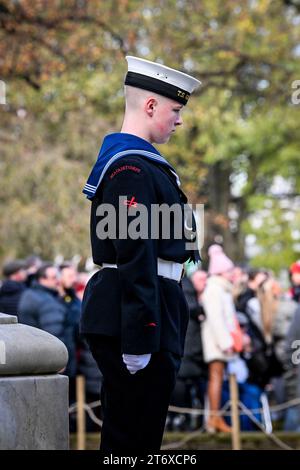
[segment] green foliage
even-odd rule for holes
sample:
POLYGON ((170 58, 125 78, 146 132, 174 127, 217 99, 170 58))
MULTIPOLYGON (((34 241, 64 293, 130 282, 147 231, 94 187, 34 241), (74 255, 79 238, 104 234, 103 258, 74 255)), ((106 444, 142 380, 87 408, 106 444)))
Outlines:
POLYGON ((299 143, 299 107, 291 104, 292 81, 300 78, 300 66, 294 52, 300 42, 299 13, 296 8, 280 0, 252 2, 172 0, 141 2, 136 0, 73 2, 36 2, 29 0, 18 2, 2 0, 0 11, 0 77, 7 82, 7 107, 1 107, 0 122, 1 175, 3 183, 0 188, 1 220, 1 259, 13 256, 23 257, 34 251, 48 259, 61 252, 66 258, 78 252, 85 258, 89 253, 89 204, 80 192, 96 157, 102 138, 107 132, 118 131, 122 123, 123 103, 122 84, 126 66, 124 56, 128 53, 163 62, 192 74, 204 81, 201 90, 190 101, 183 113, 185 125, 161 151, 177 167, 184 188, 194 202, 207 203, 208 221, 206 243, 213 242, 215 232, 224 235, 225 249, 237 259, 244 259, 242 239, 248 234, 254 234, 261 251, 251 262, 278 270, 300 255, 294 238, 298 217, 297 210, 293 209, 294 219, 285 220, 288 209, 280 203, 285 197, 273 194, 274 177, 280 175, 287 181, 289 202, 295 207, 300 188, 299 143), (232 228, 230 211, 234 207, 238 214, 236 233, 232 228), (264 221, 259 229, 252 223, 256 215, 264 221), (271 199, 273 203, 266 214, 264 203, 271 199))
POLYGON ((253 214, 251 218, 243 222, 244 232, 253 234, 259 242, 260 252, 255 255, 251 261, 252 265, 258 267, 267 267, 277 272, 287 268, 291 263, 300 257, 300 233, 299 228, 300 224, 299 199, 298 204, 292 204, 290 200, 278 200, 273 198, 259 197, 256 196, 256 202, 253 208, 253 214))

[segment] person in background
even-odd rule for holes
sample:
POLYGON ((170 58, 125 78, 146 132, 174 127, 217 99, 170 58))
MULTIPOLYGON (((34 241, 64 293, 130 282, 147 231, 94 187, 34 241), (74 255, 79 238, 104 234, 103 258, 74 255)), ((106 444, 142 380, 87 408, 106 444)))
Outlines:
POLYGON ((77 280, 75 285, 75 289, 77 297, 82 301, 84 293, 85 288, 91 276, 92 275, 86 272, 78 272, 77 280))
POLYGON ((26 289, 20 300, 19 309, 19 322, 41 329, 55 336, 65 343, 66 308, 59 296, 58 290, 59 286, 59 273, 56 267, 51 263, 44 263, 36 273, 36 279, 31 288, 26 289))
POLYGON ((291 265, 289 270, 291 285, 291 295, 294 300, 299 303, 300 303, 300 260, 298 260, 291 265))
POLYGON ((233 291, 233 295, 234 301, 236 304, 236 299, 245 292, 247 288, 248 278, 248 274, 245 269, 239 266, 235 266, 233 270, 232 277, 233 291))
POLYGON ((38 269, 42 266, 43 262, 41 258, 35 255, 31 255, 27 257, 25 261, 26 265, 26 272, 27 276, 26 281, 26 285, 27 287, 31 287, 36 279, 36 273, 38 269))
MULTIPOLYGON (((273 378, 271 384, 270 396, 276 405, 284 403, 295 397, 294 390, 295 390, 294 383, 295 382, 294 373, 287 363, 286 348, 286 338, 298 304, 294 299, 292 299, 288 292, 281 290, 279 298, 279 303, 272 327, 272 334, 275 352, 283 367, 282 376, 273 378)), ((276 421, 281 420, 289 413, 289 409, 285 410, 279 410, 272 413, 272 418, 276 421)))
MULTIPOLYGON (((98 401, 101 393, 102 382, 103 378, 101 373, 85 339, 80 334, 80 343, 79 348, 77 351, 77 375, 82 375, 85 379, 85 389, 86 403, 90 403, 98 401)), ((86 285, 92 274, 85 272, 79 272, 77 275, 77 279, 75 285, 76 296, 82 301, 83 296, 86 285)), ((91 418, 87 413, 86 420, 86 432, 99 432, 99 426, 91 418)), ((101 407, 95 407, 93 410, 98 419, 103 419, 101 407)))
MULTIPOLYGON (((204 315, 204 312, 202 306, 202 298, 204 290, 206 286, 207 280, 207 276, 208 278, 206 271, 199 269, 198 268, 191 276, 191 282, 195 290, 199 307, 201 308, 202 315, 204 315)), ((200 318, 203 319, 205 318, 200 318)))
MULTIPOLYGON (((300 346, 299 342, 300 338, 300 260, 296 261, 297 262, 292 263, 289 269, 291 288, 289 294, 289 298, 291 302, 292 317, 289 325, 288 326, 285 342, 285 359, 284 363, 285 367, 285 371, 283 376, 284 382, 284 387, 285 401, 300 399, 300 346)), ((300 432, 300 406, 295 406, 287 409, 284 418, 284 431, 295 431, 300 432)))
POLYGON ((261 284, 258 289, 257 296, 260 304, 261 312, 262 330, 267 344, 269 344, 273 341, 272 335, 272 331, 274 322, 278 309, 279 305, 280 293, 280 285, 274 278, 270 273, 266 273, 266 278, 261 284))
MULTIPOLYGON (((207 277, 207 273, 201 270, 197 270, 192 274, 190 278, 186 277, 182 278, 182 287, 189 307, 190 315, 187 331, 184 350, 184 354, 171 401, 173 406, 192 408, 196 406, 200 407, 204 405, 204 396, 207 377, 207 367, 203 359, 201 335, 201 324, 205 317, 201 299, 206 283, 207 277)), ((170 430, 191 430, 197 427, 201 426, 201 422, 196 422, 192 418, 190 414, 174 413, 169 413, 166 427, 170 430)))
POLYGON ((237 311, 241 312, 246 313, 251 316, 252 321, 258 326, 263 333, 263 328, 262 311, 260 301, 258 297, 258 293, 260 288, 264 281, 266 281, 267 277, 266 273, 262 271, 257 269, 253 269, 248 272, 248 281, 247 288, 237 297, 236 302, 236 307, 237 311))
MULTIPOLYGON (((81 302, 76 293, 74 287, 77 281, 77 269, 71 263, 65 262, 59 266, 59 271, 60 275, 59 280, 59 293, 66 310, 65 325, 65 333, 64 338, 65 344, 68 350, 68 362, 64 374, 69 377, 69 406, 76 402, 76 377, 78 368, 77 365, 77 353, 80 345, 79 328, 79 324, 81 309, 81 302)), ((70 426, 70 432, 75 432, 76 428, 75 415, 71 413, 69 422, 70 426)))
POLYGON ((13 315, 18 315, 18 310, 20 299, 26 287, 25 285, 26 277, 25 263, 21 260, 14 260, 6 263, 3 267, 3 275, 5 279, 2 284, 0 288, 0 312, 3 313, 13 315))
POLYGON ((210 414, 206 424, 207 431, 212 432, 219 431, 227 433, 231 432, 231 427, 227 425, 223 417, 217 415, 220 409, 223 379, 225 365, 233 356, 236 348, 235 341, 240 331, 233 302, 232 289, 232 276, 234 265, 232 261, 225 255, 221 246, 214 244, 208 249, 209 259, 209 267, 208 272, 209 276, 206 287, 203 294, 203 305, 206 317, 202 326, 202 336, 204 359, 208 365, 208 397, 210 414))
POLYGON ((248 320, 249 335, 252 342, 252 353, 247 363, 250 372, 249 381, 258 385, 264 389, 272 377, 279 376, 282 374, 282 365, 278 359, 275 351, 272 332, 274 320, 278 311, 280 294, 280 287, 271 274, 257 270, 252 270, 249 274, 248 289, 236 300, 236 305, 237 311, 244 313, 248 320))
POLYGON ((75 399, 75 381, 77 369, 76 352, 79 341, 79 325, 81 310, 81 302, 76 293, 74 287, 77 280, 77 269, 70 263, 64 263, 59 266, 60 277, 59 288, 59 293, 62 299, 66 309, 65 328, 65 343, 67 347, 69 355, 68 363, 65 371, 64 372, 70 378, 70 399, 75 399))
MULTIPOLYGON (((298 304, 286 337, 286 372, 286 385, 289 389, 287 395, 287 399, 291 400, 300 398, 300 305, 298 304)), ((284 431, 293 431, 300 432, 300 405, 288 408, 285 415, 284 426, 284 431)))

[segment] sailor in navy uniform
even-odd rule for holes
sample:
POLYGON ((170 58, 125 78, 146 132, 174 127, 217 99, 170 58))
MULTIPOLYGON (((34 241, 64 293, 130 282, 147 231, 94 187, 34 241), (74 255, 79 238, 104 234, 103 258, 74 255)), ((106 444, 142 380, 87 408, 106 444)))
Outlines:
POLYGON ((103 419, 100 450, 106 453, 122 452, 135 454, 158 451, 161 444, 168 407, 182 355, 189 313, 180 283, 183 265, 188 260, 199 261, 199 252, 187 244, 197 236, 193 216, 187 230, 186 218, 182 217, 182 235, 179 239, 174 232, 176 213, 169 215, 169 236, 163 236, 161 227, 154 224, 151 212, 153 205, 175 206, 182 212, 188 200, 180 188, 179 179, 174 169, 152 144, 167 142, 172 133, 182 122, 180 112, 191 94, 201 82, 183 73, 156 63, 128 56, 128 72, 125 79, 126 110, 121 132, 106 136, 101 147, 97 160, 83 191, 91 201, 91 243, 94 263, 102 268, 90 279, 84 294, 81 321, 81 332, 86 338, 103 377, 101 396, 103 419), (136 219, 140 207, 147 208, 147 236, 133 237, 128 236, 129 225, 136 219), (116 211, 116 232, 105 237, 99 235, 99 227, 103 228, 108 205, 116 211), (122 224, 119 217, 125 205, 126 223, 122 224))

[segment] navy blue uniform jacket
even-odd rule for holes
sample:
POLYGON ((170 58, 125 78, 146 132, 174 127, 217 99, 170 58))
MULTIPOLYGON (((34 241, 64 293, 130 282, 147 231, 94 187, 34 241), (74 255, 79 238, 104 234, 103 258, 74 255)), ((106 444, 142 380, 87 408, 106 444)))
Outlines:
MULTIPOLYGON (((118 269, 104 268, 95 273, 89 281, 85 290, 82 307, 81 332, 119 337, 123 353, 132 354, 143 354, 166 350, 182 356, 189 313, 186 301, 179 283, 157 275, 157 257, 183 264, 188 259, 199 261, 199 252, 186 249, 187 238, 175 239, 172 229, 175 220, 171 218, 170 238, 164 239, 160 236, 156 239, 131 238, 121 239, 118 235, 118 226, 116 236, 100 240, 97 235, 97 225, 104 217, 96 214, 100 204, 112 204, 115 208, 118 216, 119 196, 124 196, 128 205, 128 226, 136 216, 131 216, 130 204, 144 204, 150 210, 152 204, 179 204, 182 210, 187 201, 186 197, 179 187, 171 166, 162 161, 149 158, 143 152, 126 155, 114 161, 111 157, 124 148, 135 149, 139 146, 160 155, 152 145, 142 139, 129 134, 116 134, 106 137, 103 146, 105 150, 101 169, 109 161, 107 170, 98 173, 94 184, 87 184, 87 189, 94 188, 94 195, 86 191, 92 201, 91 206, 91 242, 94 264, 113 263, 118 265, 118 269), (95 184, 100 176, 101 184, 95 184)), ((149 215, 148 225, 150 234, 151 220, 149 215)))

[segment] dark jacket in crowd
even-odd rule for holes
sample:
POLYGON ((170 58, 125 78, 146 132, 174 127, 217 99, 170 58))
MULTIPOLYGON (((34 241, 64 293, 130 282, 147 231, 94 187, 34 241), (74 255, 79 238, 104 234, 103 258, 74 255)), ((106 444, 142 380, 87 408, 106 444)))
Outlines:
POLYGON ((271 379, 272 377, 276 377, 281 375, 283 371, 281 362, 278 359, 276 355, 273 342, 267 343, 262 330, 254 319, 248 304, 249 300, 256 296, 256 292, 252 289, 248 287, 236 300, 236 310, 241 313, 246 318, 246 322, 244 326, 245 331, 251 339, 251 352, 242 353, 242 357, 246 362, 249 373, 248 382, 255 384, 262 388, 264 388, 271 379))
POLYGON ((80 341, 79 334, 79 325, 81 310, 81 302, 73 289, 68 289, 65 295, 62 299, 64 303, 66 309, 65 328, 65 344, 68 350, 69 356, 68 364, 64 373, 70 377, 75 377, 77 372, 77 362, 76 353, 80 341))
POLYGON ((293 384, 293 391, 290 391, 289 399, 298 398, 300 395, 300 346, 299 342, 300 338, 300 305, 296 310, 286 338, 286 367, 291 377, 294 377, 293 384))
POLYGON ((22 295, 19 306, 19 322, 44 330, 55 336, 65 343, 65 330, 67 313, 66 312, 66 308, 63 302, 59 297, 57 292, 55 290, 47 288, 37 283, 35 283, 32 288, 26 290, 22 295))
POLYGON ((182 281, 182 286, 185 297, 189 307, 190 315, 187 331, 185 342, 184 354, 178 376, 182 379, 194 379, 206 375, 207 367, 203 360, 201 336, 201 320, 199 320, 199 316, 205 318, 205 314, 201 305, 199 305, 196 292, 192 283, 186 276, 182 281))
POLYGON ((247 305, 250 299, 257 296, 254 290, 248 287, 247 286, 246 290, 241 293, 238 297, 236 301, 236 310, 243 313, 247 311, 247 305))
POLYGON ((296 285, 292 287, 291 291, 293 299, 294 300, 298 303, 300 303, 300 285, 296 285))
POLYGON ((3 313, 13 315, 18 315, 18 310, 20 299, 26 288, 25 284, 21 282, 12 280, 5 280, 2 285, 0 289, 0 312, 3 313))

